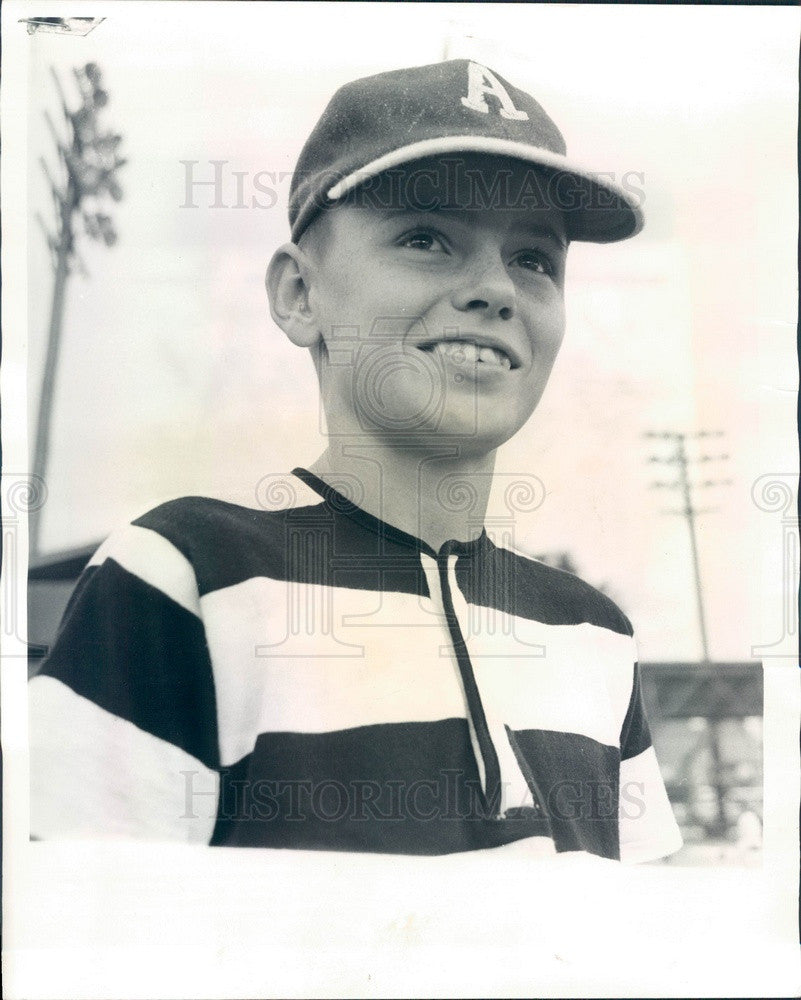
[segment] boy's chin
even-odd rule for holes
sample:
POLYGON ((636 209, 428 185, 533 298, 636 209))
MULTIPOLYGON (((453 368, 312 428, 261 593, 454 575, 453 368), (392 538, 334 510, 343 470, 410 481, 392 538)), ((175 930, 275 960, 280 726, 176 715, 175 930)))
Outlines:
POLYGON ((402 431, 396 426, 389 427, 374 423, 370 429, 371 434, 382 440, 384 444, 401 449, 431 453, 441 453, 443 457, 464 458, 475 458, 491 453, 511 439, 521 428, 516 426, 498 426, 496 422, 483 427, 480 421, 470 422, 443 419, 438 422, 406 426, 402 431))

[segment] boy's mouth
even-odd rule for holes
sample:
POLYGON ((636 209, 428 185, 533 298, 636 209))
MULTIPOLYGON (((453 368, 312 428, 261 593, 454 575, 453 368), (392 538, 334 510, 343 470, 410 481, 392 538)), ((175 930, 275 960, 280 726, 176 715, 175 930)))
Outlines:
POLYGON ((519 367, 505 350, 497 346, 472 341, 450 338, 417 345, 420 349, 430 353, 448 357, 460 364, 480 364, 509 370, 519 367))

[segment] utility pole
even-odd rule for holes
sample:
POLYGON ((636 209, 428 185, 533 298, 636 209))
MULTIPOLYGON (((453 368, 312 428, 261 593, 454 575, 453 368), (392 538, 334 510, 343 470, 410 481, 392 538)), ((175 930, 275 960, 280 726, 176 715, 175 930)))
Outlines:
MULTIPOLYGON (((73 71, 80 104, 75 111, 71 111, 58 75, 51 70, 61 106, 63 137, 46 111, 45 118, 56 146, 61 176, 59 180, 53 178, 43 157, 39 159, 54 199, 56 232, 51 234, 40 215, 38 220, 45 233, 52 257, 54 280, 44 371, 40 396, 32 464, 34 481, 45 482, 49 453, 51 421, 62 332, 67 281, 76 263, 85 276, 86 271, 75 249, 75 220, 80 215, 87 236, 110 247, 116 243, 117 234, 104 206, 108 198, 118 202, 123 196, 116 174, 126 160, 118 156, 122 135, 100 131, 98 113, 108 102, 108 93, 103 89, 101 71, 96 64, 90 63, 73 71)), ((42 508, 31 511, 29 523, 29 547, 32 556, 39 553, 42 508)))
MULTIPOLYGON (((695 521, 698 514, 710 512, 713 508, 698 508, 693 505, 692 489, 731 484, 731 480, 708 480, 694 483, 690 481, 688 470, 691 463, 687 453, 686 442, 689 438, 715 438, 723 436, 723 431, 702 431, 692 435, 676 432, 646 432, 645 437, 652 439, 660 439, 670 442, 675 446, 673 452, 667 456, 650 455, 649 462, 677 466, 678 479, 671 482, 653 482, 652 488, 681 490, 683 507, 678 510, 670 510, 664 512, 684 515, 687 521, 690 538, 692 565, 695 588, 699 628, 702 648, 702 662, 707 665, 710 661, 709 650, 695 521)), ((718 455, 703 455, 693 461, 700 463, 729 459, 728 454, 718 455)))
MULTIPOLYGON (((681 491, 684 507, 664 512, 683 515, 687 521, 690 538, 693 573, 695 585, 698 618, 702 649, 702 664, 709 665, 710 661, 695 520, 699 514, 709 512, 715 509, 694 507, 692 489, 731 484, 731 480, 706 480, 694 483, 690 481, 689 468, 691 464, 728 460, 728 454, 712 455, 704 454, 693 460, 688 457, 686 443, 688 439, 718 438, 723 436, 723 431, 702 431, 692 435, 676 432, 648 432, 645 436, 651 439, 661 439, 674 445, 673 451, 666 456, 656 455, 649 456, 649 462, 677 466, 678 479, 668 482, 657 481, 651 484, 655 489, 677 489, 681 491)), ((723 761, 720 745, 721 739, 718 719, 712 717, 706 721, 712 766, 711 783, 715 791, 717 816, 711 830, 718 836, 724 836, 727 828, 726 809, 726 798, 727 786, 722 773, 723 761)))

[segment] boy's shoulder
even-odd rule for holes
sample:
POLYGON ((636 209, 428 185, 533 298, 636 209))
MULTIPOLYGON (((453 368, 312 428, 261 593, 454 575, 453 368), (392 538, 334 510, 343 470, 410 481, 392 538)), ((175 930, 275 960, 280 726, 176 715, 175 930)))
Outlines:
POLYGON ((170 498, 146 510, 112 532, 94 555, 89 564, 101 564, 109 557, 125 565, 130 562, 139 565, 145 558, 150 564, 149 574, 156 580, 159 572, 193 574, 202 593, 237 582, 257 573, 283 573, 289 515, 308 512, 311 517, 323 517, 321 498, 292 475, 275 475, 260 484, 258 489, 201 495, 186 495, 170 498))
POLYGON ((633 636, 633 627, 627 616, 610 597, 573 573, 550 565, 507 543, 505 545, 493 546, 494 556, 504 577, 509 581, 513 614, 547 624, 560 625, 590 624, 611 630, 622 635, 633 636))
POLYGON ((218 546, 225 542, 231 543, 239 537, 247 537, 255 531, 262 531, 266 523, 281 520, 281 516, 292 512, 321 508, 321 498, 293 474, 277 474, 264 477, 254 488, 197 495, 186 495, 174 497, 157 504, 136 517, 130 522, 131 526, 156 531, 183 552, 207 544, 218 546))

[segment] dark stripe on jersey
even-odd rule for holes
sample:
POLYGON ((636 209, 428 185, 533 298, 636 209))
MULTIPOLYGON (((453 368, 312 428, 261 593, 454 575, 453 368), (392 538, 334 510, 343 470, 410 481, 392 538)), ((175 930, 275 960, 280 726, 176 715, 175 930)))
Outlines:
POLYGON ((101 565, 88 567, 80 583, 80 614, 67 612, 53 650, 39 673, 59 679, 80 695, 147 732, 177 746, 212 768, 220 765, 213 676, 203 626, 199 619, 156 589, 130 573, 110 558, 101 565))
POLYGON ((581 735, 547 730, 523 730, 513 732, 516 750, 522 754, 536 782, 537 789, 549 815, 557 852, 584 850, 606 858, 619 859, 620 853, 618 820, 619 750, 581 735))
POLYGON ((621 751, 621 759, 625 760, 635 757, 647 749, 653 744, 641 694, 641 679, 639 665, 635 663, 633 683, 630 701, 621 731, 620 741, 621 751))
POLYGON ((489 539, 480 559, 458 561, 456 568, 457 581, 467 601, 473 604, 507 612, 518 617, 548 624, 564 625, 588 623, 625 635, 633 635, 632 625, 614 602, 585 582, 571 574, 532 560, 505 549, 497 549, 489 539))
POLYGON ((271 733, 259 735, 253 753, 222 772, 218 820, 211 843, 218 846, 254 846, 434 855, 498 846, 532 836, 550 836, 548 819, 523 809, 511 820, 489 820, 465 719, 447 719, 432 723, 384 724, 326 733, 271 733))
POLYGON ((428 585, 417 553, 390 538, 365 531, 324 503, 278 511, 256 511, 210 498, 191 497, 168 502, 136 520, 133 524, 156 531, 168 540, 193 564, 201 596, 255 577, 379 592, 386 591, 428 596, 428 585))

